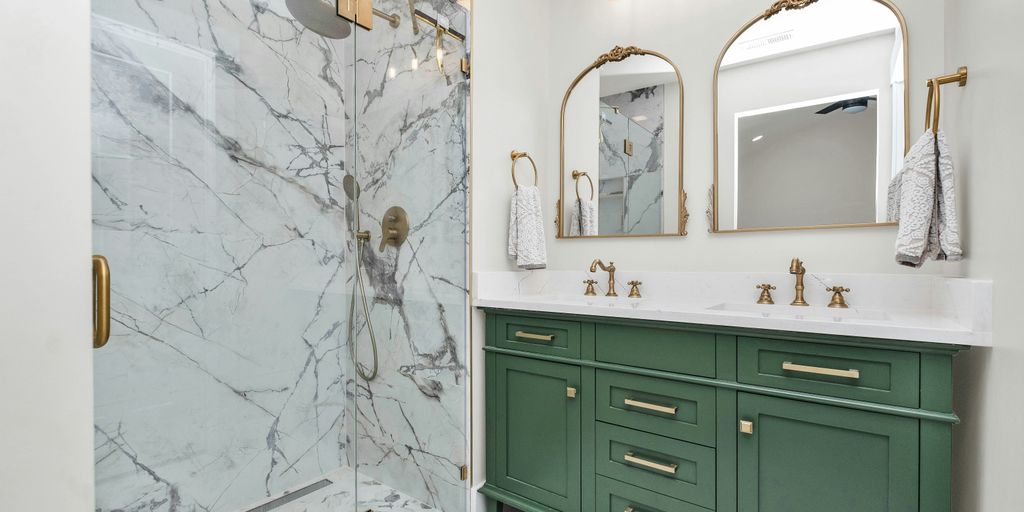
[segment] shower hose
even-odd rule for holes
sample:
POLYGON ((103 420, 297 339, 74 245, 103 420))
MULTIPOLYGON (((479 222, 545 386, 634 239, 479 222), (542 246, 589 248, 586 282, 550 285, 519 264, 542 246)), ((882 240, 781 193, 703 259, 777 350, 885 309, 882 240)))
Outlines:
POLYGON ((373 328, 362 275, 362 251, 365 241, 361 237, 357 237, 356 264, 356 279, 365 319, 366 325, 370 338, 372 350, 372 368, 368 373, 359 362, 356 355, 357 340, 354 336, 355 307, 356 293, 353 293, 350 302, 348 329, 349 350, 357 374, 366 381, 372 381, 378 374, 379 367, 377 342, 373 328))

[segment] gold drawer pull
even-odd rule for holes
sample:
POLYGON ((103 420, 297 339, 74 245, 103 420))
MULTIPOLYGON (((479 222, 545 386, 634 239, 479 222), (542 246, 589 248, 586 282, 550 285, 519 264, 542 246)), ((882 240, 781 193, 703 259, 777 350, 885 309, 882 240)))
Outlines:
POLYGON ((790 371, 802 373, 840 377, 854 379, 860 379, 860 372, 856 369, 843 370, 827 368, 801 365, 786 361, 782 365, 782 369, 786 371, 790 371))
POLYGON ((625 461, 669 474, 675 475, 678 468, 678 464, 670 464, 666 465, 655 462, 634 456, 633 452, 629 452, 624 455, 625 461))
POLYGON ((672 406, 672 407, 654 404, 640 401, 630 398, 626 398, 623 403, 628 406, 649 410, 662 413, 675 415, 679 408, 672 406))
POLYGON ((516 331, 515 337, 520 338, 542 341, 550 342, 554 340, 554 335, 545 335, 525 332, 523 331, 516 331))

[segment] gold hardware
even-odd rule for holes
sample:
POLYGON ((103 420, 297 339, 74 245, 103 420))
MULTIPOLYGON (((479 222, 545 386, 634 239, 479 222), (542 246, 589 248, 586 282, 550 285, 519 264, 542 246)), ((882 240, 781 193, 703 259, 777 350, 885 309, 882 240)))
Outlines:
POLYGON ((460 69, 464 76, 468 79, 471 75, 471 63, 470 58, 464 57, 460 59, 460 69))
POLYGON ((739 423, 739 429, 740 433, 748 435, 752 435, 754 431, 754 425, 752 421, 742 420, 739 423))
POLYGON ((517 159, 525 158, 532 164, 535 181, 534 185, 536 186, 539 180, 539 176, 536 164, 533 158, 526 152, 522 152, 514 150, 511 153, 512 166, 511 171, 512 179, 515 187, 518 188, 519 186, 517 181, 515 172, 517 159))
POLYGON ((678 412, 678 408, 674 406, 666 406, 635 400, 627 397, 624 401, 625 405, 638 408, 645 409, 657 412, 674 415, 678 412))
MULTIPOLYGON (((817 0, 781 0, 775 2, 764 12, 749 21, 733 34, 720 51, 713 75, 713 129, 714 133, 713 156, 713 167, 714 167, 711 229, 712 233, 741 233, 852 228, 864 228, 896 226, 897 222, 880 222, 795 226, 721 229, 719 221, 719 105, 719 80, 722 63, 730 47, 748 30, 758 22, 769 18, 784 10, 801 9, 817 0)), ((905 17, 892 0, 873 0, 891 11, 899 22, 903 48, 909 48, 909 34, 905 17)), ((903 120, 910 119, 910 87, 904 87, 903 100, 903 120)), ((912 141, 910 135, 910 122, 904 122, 904 153, 909 152, 912 141)), ((903 56, 903 76, 910 76, 909 52, 904 51, 903 56)))
POLYGON ((383 251, 386 246, 400 247, 406 241, 410 229, 409 225, 408 216, 404 209, 398 206, 393 206, 386 211, 381 225, 382 229, 382 238, 379 247, 379 251, 383 251))
POLYGON ((368 30, 373 30, 373 16, 375 12, 372 0, 337 0, 337 15, 346 19, 368 30))
POLYGON ((575 399, 577 396, 577 389, 574 387, 567 387, 566 390, 566 396, 571 399, 575 399))
POLYGON ((928 80, 928 95, 926 107, 925 131, 930 130, 934 133, 938 134, 941 105, 941 85, 953 83, 957 83, 960 88, 966 86, 968 77, 968 67, 960 67, 957 73, 941 76, 928 80), (932 108, 934 100, 934 110, 932 108))
MULTIPOLYGON (((418 9, 414 9, 414 18, 424 22, 436 29, 443 31, 443 33, 459 42, 465 42, 467 36, 451 28, 442 26, 438 20, 418 9)), ((418 33, 418 25, 414 19, 414 33, 418 33)))
POLYGON ((110 334, 110 271, 107 259, 99 255, 93 255, 92 263, 94 307, 93 316, 93 348, 102 348, 108 342, 110 334))
POLYGON ((799 258, 794 258, 791 262, 789 273, 796 276, 795 297, 791 305, 796 306, 810 306, 804 299, 804 277, 806 270, 799 258))
POLYGON ((627 282, 631 287, 630 291, 628 295, 629 298, 642 298, 641 293, 639 287, 642 283, 642 282, 635 280, 627 282))
POLYGON ((401 17, 397 14, 389 14, 379 10, 375 8, 372 8, 373 14, 388 21, 389 25, 393 28, 399 28, 401 21, 401 17))
POLYGON ((371 239, 371 235, 369 231, 368 230, 365 230, 361 231, 357 231, 356 233, 356 237, 358 241, 362 242, 366 242, 370 240, 371 239))
POLYGON ((464 481, 468 480, 469 476, 469 469, 467 465, 462 465, 459 470, 460 474, 460 481, 464 481))
POLYGON ((597 294, 594 286, 598 281, 591 279, 589 279, 582 282, 587 285, 584 296, 596 296, 597 294))
POLYGON ((678 468, 678 464, 668 464, 668 465, 659 463, 635 456, 632 452, 629 452, 624 455, 624 461, 642 466, 672 475, 676 474, 678 468))
POLYGON ((826 292, 832 292, 833 294, 830 302, 828 306, 830 308, 849 308, 842 293, 852 291, 848 288, 840 286, 826 288, 826 292))
POLYGON ((549 342, 554 340, 555 335, 545 335, 532 333, 521 331, 515 331, 515 337, 520 338, 549 342))
POLYGON ((614 262, 610 262, 607 266, 599 259, 595 259, 592 263, 590 270, 591 273, 596 272, 598 267, 609 273, 609 281, 606 296, 611 297, 617 297, 615 278, 616 267, 615 267, 614 262))
POLYGON ((777 288, 770 284, 765 283, 755 286, 755 289, 760 289, 762 290, 756 304, 775 304, 771 294, 771 290, 776 290, 777 288))
POLYGON ((860 379, 860 374, 859 370, 853 369, 845 370, 801 365, 786 361, 782 365, 782 370, 803 373, 840 377, 852 379, 860 379))
MULTIPOLYGON (((569 99, 573 91, 589 72, 597 69, 610 62, 618 62, 634 55, 646 55, 659 58, 673 67, 679 88, 679 118, 681 127, 684 115, 684 84, 680 70, 674 62, 662 53, 633 46, 623 47, 617 46, 601 56, 578 74, 570 84, 563 97, 560 114, 559 153, 559 198, 565 198, 566 169, 565 164, 565 136, 566 114, 569 99)), ((684 190, 683 155, 684 148, 682 131, 680 132, 678 144, 679 180, 679 192, 682 200, 680 204, 679 224, 676 233, 628 234, 606 235, 570 236, 564 230, 565 223, 563 217, 565 213, 560 206, 556 211, 556 238, 562 239, 585 238, 620 238, 631 237, 642 238, 676 236, 685 236, 687 232, 686 227, 689 217, 684 208, 685 198, 684 190)))
POLYGON ((595 190, 594 184, 588 173, 583 171, 574 170, 571 175, 576 184, 575 190, 577 199, 581 201, 581 197, 579 189, 579 185, 580 183, 579 178, 584 176, 588 180, 590 187, 590 200, 594 200, 595 190))
POLYGON ((628 156, 633 156, 634 150, 633 146, 633 142, 628 139, 624 139, 623 148, 623 152, 628 156))

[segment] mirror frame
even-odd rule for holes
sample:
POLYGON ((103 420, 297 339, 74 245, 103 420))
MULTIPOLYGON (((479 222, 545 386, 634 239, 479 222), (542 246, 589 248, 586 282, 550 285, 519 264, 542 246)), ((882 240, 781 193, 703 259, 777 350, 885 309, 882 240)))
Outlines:
POLYGON ((684 84, 680 70, 673 61, 663 54, 656 51, 644 49, 634 46, 615 46, 612 50, 599 56, 596 60, 577 75, 566 91, 562 101, 560 114, 559 159, 560 172, 559 197, 556 207, 556 239, 638 238, 645 237, 669 237, 684 236, 688 234, 686 228, 689 216, 686 206, 687 195, 684 189, 683 176, 683 163, 684 117, 684 84), (611 62, 619 62, 636 55, 647 55, 659 58, 671 65, 675 73, 679 89, 679 139, 678 144, 679 172, 679 185, 678 189, 679 199, 678 224, 677 231, 673 233, 630 234, 571 236, 563 232, 564 220, 562 207, 565 197, 566 172, 565 167, 565 114, 569 99, 574 89, 587 74, 611 62))
MULTIPOLYGON (((820 0, 777 0, 761 14, 744 24, 725 44, 718 57, 714 70, 713 85, 714 172, 712 190, 712 209, 711 232, 716 233, 735 233, 780 231, 849 228, 878 227, 897 226, 896 222, 883 222, 844 224, 827 224, 807 226, 796 226, 720 229, 719 224, 719 123, 718 119, 719 105, 719 74, 722 62, 727 52, 740 36, 757 23, 770 18, 784 11, 802 9, 820 0)), ((889 0, 872 0, 886 7, 895 15, 901 26, 904 50, 904 70, 905 84, 910 83, 909 56, 910 51, 908 30, 905 18, 897 6, 889 0)), ((910 86, 906 85, 904 89, 904 136, 905 140, 904 155, 909 151, 911 145, 909 111, 910 86)))

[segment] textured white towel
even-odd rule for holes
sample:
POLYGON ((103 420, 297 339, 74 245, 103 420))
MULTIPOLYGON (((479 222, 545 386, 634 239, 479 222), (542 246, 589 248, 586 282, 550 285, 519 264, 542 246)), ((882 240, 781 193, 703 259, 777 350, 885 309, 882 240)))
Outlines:
POLYGON ((888 219, 899 223, 896 245, 896 261, 903 265, 919 267, 929 258, 939 260, 960 260, 962 256, 956 207, 955 174, 951 157, 946 142, 944 133, 940 132, 937 137, 929 130, 916 142, 905 158, 904 167, 891 182, 889 188, 888 219))
POLYGON ((516 259, 517 267, 528 270, 546 268, 546 252, 543 219, 540 203, 540 194, 537 186, 521 186, 516 189, 511 200, 508 247, 508 254, 516 259))
POLYGON ((576 199, 571 211, 569 224, 570 236, 594 236, 598 235, 597 212, 596 205, 591 200, 584 200, 576 199))

